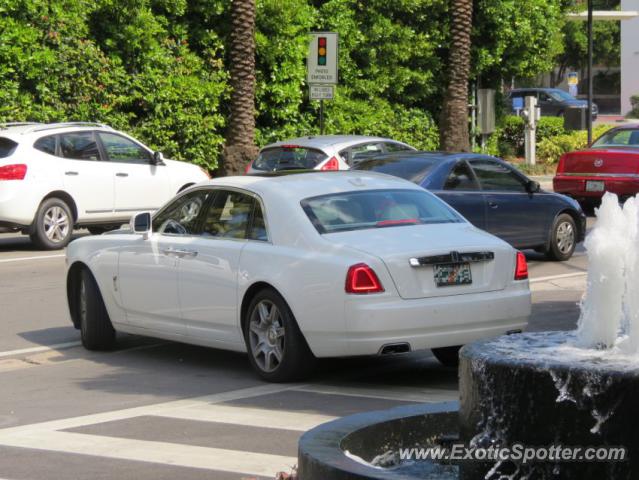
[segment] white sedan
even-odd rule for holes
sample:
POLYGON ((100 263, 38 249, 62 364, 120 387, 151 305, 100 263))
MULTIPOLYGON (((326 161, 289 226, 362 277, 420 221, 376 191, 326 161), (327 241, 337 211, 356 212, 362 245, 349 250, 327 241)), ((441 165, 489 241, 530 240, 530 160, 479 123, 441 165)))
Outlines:
POLYGON ((275 177, 228 177, 200 183, 184 191, 152 216, 144 212, 133 217, 130 229, 72 241, 67 250, 68 273, 67 280, 68 302, 73 325, 81 330, 82 342, 87 349, 107 349, 113 346, 118 331, 249 353, 250 363, 261 377, 270 381, 289 381, 307 374, 316 358, 398 353, 430 348, 443 363, 455 363, 458 347, 470 341, 525 328, 531 307, 525 257, 506 243, 476 228, 434 195, 409 182, 379 173, 357 172, 309 173, 275 177))

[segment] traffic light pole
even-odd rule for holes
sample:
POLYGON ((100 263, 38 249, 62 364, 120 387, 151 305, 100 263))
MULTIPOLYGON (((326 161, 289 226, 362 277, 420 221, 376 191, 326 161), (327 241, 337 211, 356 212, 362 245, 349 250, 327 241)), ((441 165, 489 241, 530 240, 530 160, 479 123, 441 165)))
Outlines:
POLYGON ((320 135, 324 135, 324 101, 322 98, 320 102, 319 123, 320 121, 320 135))

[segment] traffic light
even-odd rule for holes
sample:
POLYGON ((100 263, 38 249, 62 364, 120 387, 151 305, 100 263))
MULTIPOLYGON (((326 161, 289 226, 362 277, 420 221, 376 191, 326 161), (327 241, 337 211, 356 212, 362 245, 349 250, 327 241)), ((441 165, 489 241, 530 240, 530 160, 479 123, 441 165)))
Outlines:
POLYGON ((327 37, 318 37, 317 60, 317 64, 320 66, 327 66, 327 37))

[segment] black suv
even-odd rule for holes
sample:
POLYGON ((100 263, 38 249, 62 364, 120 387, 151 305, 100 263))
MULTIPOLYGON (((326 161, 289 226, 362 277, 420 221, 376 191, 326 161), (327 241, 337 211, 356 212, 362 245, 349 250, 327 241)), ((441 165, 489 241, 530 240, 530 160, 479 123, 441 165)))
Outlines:
MULTIPOLYGON (((555 88, 519 88, 511 90, 508 96, 509 104, 514 112, 516 108, 516 103, 515 99, 522 99, 517 101, 522 109, 525 103, 524 98, 528 96, 533 96, 537 97, 537 103, 541 110, 541 116, 557 116, 562 117, 566 109, 572 107, 587 107, 587 101, 578 99, 563 90, 555 88)), ((597 117, 598 113, 598 106, 593 102, 592 109, 592 117, 594 121, 597 117)))

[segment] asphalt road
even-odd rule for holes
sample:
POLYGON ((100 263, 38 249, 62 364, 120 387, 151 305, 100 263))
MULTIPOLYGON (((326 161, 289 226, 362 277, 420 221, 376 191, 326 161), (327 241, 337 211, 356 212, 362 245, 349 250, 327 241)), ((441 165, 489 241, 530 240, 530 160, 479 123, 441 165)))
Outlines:
MULTIPOLYGON (((243 355, 132 336, 120 336, 118 349, 111 352, 85 352, 79 345, 79 333, 71 327, 65 302, 64 252, 44 252, 33 249, 26 238, 3 233, 0 237, 0 455, 0 480, 53 479, 273 479, 277 471, 288 470, 296 463, 297 441, 303 431, 335 417, 416 402, 436 402, 458 399, 457 370, 440 366, 428 352, 413 353, 405 356, 322 361, 316 374, 304 384, 268 385, 256 379, 243 355)), ((534 304, 530 330, 573 329, 578 316, 578 303, 585 285, 586 258, 581 245, 573 258, 565 263, 544 262, 536 253, 527 253, 534 304)))

